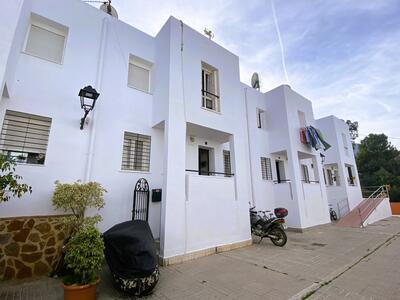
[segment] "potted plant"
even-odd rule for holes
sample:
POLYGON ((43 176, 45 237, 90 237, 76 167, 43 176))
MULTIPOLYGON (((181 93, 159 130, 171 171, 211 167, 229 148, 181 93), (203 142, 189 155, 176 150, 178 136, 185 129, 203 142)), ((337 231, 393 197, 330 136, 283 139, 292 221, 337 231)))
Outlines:
POLYGON ((86 212, 88 208, 99 210, 104 207, 105 204, 103 196, 106 191, 99 183, 95 182, 81 183, 80 181, 73 183, 61 183, 56 181, 52 201, 55 209, 61 209, 65 212, 71 214, 64 218, 63 224, 68 235, 66 239, 57 263, 52 275, 54 277, 63 276, 66 274, 64 282, 65 299, 94 299, 96 287, 98 280, 97 273, 101 268, 103 257, 103 250, 104 246, 102 238, 95 226, 103 218, 98 214, 87 216, 86 212), (88 293, 84 298, 78 298, 74 293, 80 291, 85 294, 88 293), (70 296, 72 292, 75 296, 70 296))
POLYGON ((104 244, 103 239, 99 231, 93 226, 93 225, 89 225, 82 228, 71 237, 67 245, 67 249, 64 260, 64 263, 67 269, 73 273, 67 276, 63 279, 64 295, 65 300, 96 300, 96 287, 100 280, 98 274, 101 270, 104 257, 104 244))
POLYGON ((86 216, 85 213, 88 208, 99 210, 104 207, 105 204, 103 196, 106 191, 99 182, 93 182, 83 183, 79 181, 72 183, 61 183, 58 181, 55 182, 55 190, 52 199, 53 207, 58 210, 62 210, 67 213, 72 214, 64 218, 64 224, 66 228, 70 233, 70 236, 72 236, 85 226, 95 225, 102 220, 101 216, 98 214, 91 216, 86 216))

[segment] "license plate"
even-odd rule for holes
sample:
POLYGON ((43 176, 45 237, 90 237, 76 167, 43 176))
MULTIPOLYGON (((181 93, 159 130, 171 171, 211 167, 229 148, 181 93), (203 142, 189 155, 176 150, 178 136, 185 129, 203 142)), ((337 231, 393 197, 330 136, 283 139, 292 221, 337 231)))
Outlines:
POLYGON ((282 224, 284 230, 286 230, 288 227, 286 224, 282 224))

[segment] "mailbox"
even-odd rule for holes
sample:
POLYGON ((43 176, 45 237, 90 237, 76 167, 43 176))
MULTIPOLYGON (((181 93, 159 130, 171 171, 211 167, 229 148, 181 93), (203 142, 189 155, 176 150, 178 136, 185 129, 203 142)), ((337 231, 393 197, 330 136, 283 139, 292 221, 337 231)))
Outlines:
POLYGON ((160 189, 152 189, 152 202, 161 202, 162 196, 162 190, 160 189))

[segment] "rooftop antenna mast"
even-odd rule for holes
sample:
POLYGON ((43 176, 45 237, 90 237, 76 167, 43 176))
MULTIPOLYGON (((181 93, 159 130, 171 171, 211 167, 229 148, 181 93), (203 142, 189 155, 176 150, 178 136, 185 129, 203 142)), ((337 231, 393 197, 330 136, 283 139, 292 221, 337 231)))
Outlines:
POLYGON ((209 37, 210 40, 214 38, 214 33, 210 30, 206 28, 204 30, 204 34, 209 37))
POLYGON ((100 5, 100 10, 101 10, 114 17, 118 18, 118 15, 115 9, 111 4, 111 0, 105 0, 101 1, 97 0, 89 0, 85 1, 85 0, 82 2, 89 3, 102 3, 101 7, 100 5))

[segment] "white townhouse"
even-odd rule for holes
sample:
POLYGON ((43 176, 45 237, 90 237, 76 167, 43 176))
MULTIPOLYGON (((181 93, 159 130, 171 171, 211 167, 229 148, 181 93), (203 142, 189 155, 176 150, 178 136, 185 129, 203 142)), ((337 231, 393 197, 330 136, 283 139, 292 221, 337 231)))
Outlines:
POLYGON ((69 183, 77 180, 100 182, 108 191, 100 229, 105 230, 118 223, 131 219, 135 184, 142 177, 148 181, 151 190, 161 189, 161 202, 151 195, 148 210, 148 221, 155 237, 160 239, 160 255, 165 263, 172 263, 218 251, 223 251, 251 243, 249 207, 254 205, 259 209, 288 208, 288 225, 299 230, 330 222, 327 202, 335 204, 348 196, 350 209, 361 199, 360 187, 346 127, 336 117, 315 121, 311 102, 284 84, 264 94, 240 82, 238 57, 171 16, 155 37, 151 36, 79 0, 14 0, 7 2, 0 12, 0 119, 1 129, 0 150, 18 160, 17 170, 33 188, 33 193, 0 205, 0 218, 61 214, 53 210, 51 200, 55 180, 69 183), (332 147, 323 167, 320 152, 301 142, 299 131, 306 126, 320 127, 332 147), (80 130, 80 120, 83 114, 78 97, 79 91, 90 84, 100 95, 80 130), (343 188, 338 198, 329 178, 327 188, 324 179, 333 175, 335 166, 343 188), (345 134, 348 155, 342 153, 340 134, 345 134), (345 184, 346 173, 355 178, 351 187, 345 184), (342 164, 350 165, 351 170, 346 171, 342 164))
POLYGON ((357 167, 347 124, 342 120, 334 116, 329 116, 317 120, 317 126, 324 134, 329 141, 332 147, 325 152, 324 167, 324 177, 329 204, 338 214, 340 218, 358 205, 362 196, 357 167))

